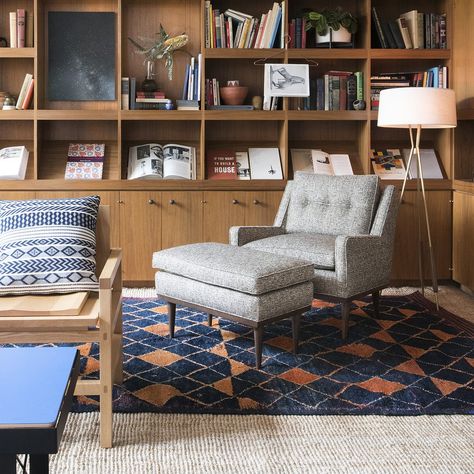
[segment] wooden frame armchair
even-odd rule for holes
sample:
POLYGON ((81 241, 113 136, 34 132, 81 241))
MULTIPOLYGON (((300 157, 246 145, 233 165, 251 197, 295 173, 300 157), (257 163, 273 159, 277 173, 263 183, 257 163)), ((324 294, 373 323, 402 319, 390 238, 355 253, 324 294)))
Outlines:
MULTIPOLYGON (((108 206, 100 206, 98 217, 96 235, 96 250, 97 274, 99 281, 99 292, 89 295, 79 315, 49 315, 19 316, 15 310, 11 315, 0 316, 0 344, 19 343, 71 343, 98 342, 100 352, 100 380, 79 380, 74 395, 98 395, 100 399, 100 445, 105 448, 112 446, 112 397, 113 383, 122 383, 122 324, 121 303, 122 281, 121 262, 122 256, 121 249, 110 249, 110 222, 108 206)), ((42 297, 50 300, 53 307, 64 295, 51 295, 42 297)), ((16 297, 8 297, 9 305, 16 297)))

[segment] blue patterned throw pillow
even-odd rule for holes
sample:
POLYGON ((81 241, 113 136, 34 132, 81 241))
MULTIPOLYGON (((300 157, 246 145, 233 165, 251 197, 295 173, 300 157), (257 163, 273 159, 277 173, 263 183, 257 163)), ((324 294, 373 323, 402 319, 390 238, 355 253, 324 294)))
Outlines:
POLYGON ((99 195, 81 198, 19 201, 0 201, 0 296, 9 295, 65 293, 81 291, 98 291, 98 281, 96 275, 96 239, 95 232, 100 199, 99 195))

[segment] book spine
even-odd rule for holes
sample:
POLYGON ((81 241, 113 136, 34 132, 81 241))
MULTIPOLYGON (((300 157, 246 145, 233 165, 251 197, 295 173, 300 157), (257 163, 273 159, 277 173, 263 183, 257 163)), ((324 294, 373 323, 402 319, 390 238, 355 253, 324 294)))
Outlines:
POLYGON ((316 110, 324 110, 324 80, 323 78, 319 78, 317 79, 316 88, 316 110))
POLYGON ((355 71, 356 85, 357 89, 356 87, 357 92, 356 99, 359 100, 364 100, 364 87, 363 72, 361 71, 357 71, 356 73, 355 71))
POLYGON ((23 110, 27 110, 29 108, 31 101, 33 97, 34 85, 34 79, 31 79, 27 90, 25 96, 24 100, 21 106, 22 111, 23 110))
POLYGON ((224 15, 222 12, 220 15, 220 25, 221 47, 223 48, 227 48, 226 39, 225 22, 224 15))
POLYGON ((341 76, 340 79, 339 100, 339 110, 347 110, 347 84, 348 78, 345 76, 341 76))
POLYGON ((269 48, 273 48, 275 46, 275 42, 280 23, 281 23, 281 17, 282 13, 281 8, 279 5, 276 11, 276 17, 274 23, 269 45, 269 48))
POLYGON ((17 9, 17 47, 20 48, 24 48, 25 46, 25 10, 23 9, 17 9))
POLYGON ((13 48, 17 48, 17 13, 15 12, 10 12, 9 14, 10 26, 10 47, 13 48))
POLYGON ((306 26, 306 19, 304 18, 302 19, 301 34, 302 38, 301 39, 301 48, 304 49, 306 48, 307 37, 306 26))
POLYGON ((26 34, 25 43, 26 47, 33 47, 34 45, 34 14, 30 12, 26 11, 26 34))
POLYGON ((130 94, 130 82, 128 77, 122 77, 121 82, 121 104, 122 110, 129 110, 130 94))
POLYGON ((447 27, 446 14, 441 14, 439 17, 439 35, 440 39, 439 44, 439 48, 443 49, 447 49, 447 27))
POLYGON ((296 18, 296 22, 295 37, 296 48, 301 48, 302 40, 301 32, 302 26, 302 18, 296 18))
POLYGON ((286 1, 284 0, 281 3, 281 12, 280 33, 280 48, 286 48, 285 33, 285 28, 287 24, 286 14, 286 1))
POLYGON ((211 1, 207 0, 204 2, 205 8, 204 26, 205 28, 205 46, 206 48, 210 48, 210 41, 209 14, 210 2, 211 1))
POLYGON ((420 49, 424 49, 425 45, 424 44, 424 30, 425 32, 424 23, 424 14, 422 13, 417 13, 417 22, 418 34, 417 32, 418 40, 418 48, 420 49))
POLYGON ((379 39, 380 45, 383 49, 387 49, 387 44, 382 30, 381 23, 379 18, 375 7, 372 7, 372 12, 373 20, 377 34, 379 39))
POLYGON ((16 105, 16 109, 21 109, 25 96, 27 90, 32 79, 32 75, 30 74, 26 74, 21 88, 18 97, 16 105))
POLYGON ((424 45, 426 49, 431 49, 435 46, 431 44, 431 26, 430 15, 431 14, 428 13, 424 14, 424 45))
POLYGON ((331 110, 340 110, 340 77, 338 76, 331 76, 332 92, 332 105, 331 110))
POLYGON ((131 77, 130 80, 130 110, 136 110, 136 79, 135 77, 131 77))
POLYGON ((289 25, 289 31, 290 39, 289 48, 293 49, 293 48, 297 47, 294 45, 296 44, 295 41, 296 23, 295 19, 292 19, 290 24, 289 25))
POLYGON ((194 80, 193 87, 192 100, 198 100, 199 80, 199 68, 198 61, 195 62, 194 71, 194 80))
POLYGON ((407 24, 406 19, 404 18, 398 18, 397 21, 405 46, 406 49, 413 49, 413 44, 407 24))
POLYGON ((348 77, 347 82, 347 109, 350 110, 354 110, 354 106, 353 104, 354 102, 357 98, 357 83, 355 75, 352 75, 348 77))
POLYGON ((329 103, 329 98, 330 94, 329 87, 329 76, 330 75, 326 74, 324 76, 324 109, 325 111, 329 111, 330 110, 329 103))
POLYGON ((212 4, 210 4, 209 9, 209 23, 210 43, 210 48, 215 48, 215 39, 214 20, 214 16, 212 4))

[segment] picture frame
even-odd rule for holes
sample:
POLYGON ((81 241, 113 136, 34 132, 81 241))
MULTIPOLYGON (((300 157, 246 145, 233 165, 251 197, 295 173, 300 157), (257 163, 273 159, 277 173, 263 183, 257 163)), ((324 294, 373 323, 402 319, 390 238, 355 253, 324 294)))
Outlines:
POLYGON ((279 63, 273 64, 265 63, 264 88, 264 95, 270 97, 310 97, 309 64, 283 64, 279 63))

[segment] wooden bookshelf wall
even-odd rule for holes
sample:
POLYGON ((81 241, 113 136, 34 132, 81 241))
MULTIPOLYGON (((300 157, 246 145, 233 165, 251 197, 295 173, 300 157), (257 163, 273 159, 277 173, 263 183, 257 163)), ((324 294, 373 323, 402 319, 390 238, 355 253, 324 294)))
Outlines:
MULTIPOLYGON (((204 0, 90 0, 86 2, 67 0, 0 0, 0 36, 8 36, 8 12, 23 7, 35 12, 35 47, 20 49, 0 48, 0 89, 18 94, 24 75, 33 72, 36 82, 33 110, 24 111, 0 111, 0 147, 16 144, 26 144, 31 152, 26 181, 0 182, 3 191, 30 191, 39 196, 53 190, 108 193, 112 204, 121 205, 121 192, 182 192, 231 191, 247 193, 281 191, 293 174, 289 152, 292 147, 321 148, 329 152, 349 152, 355 173, 371 173, 369 154, 370 148, 405 147, 409 146, 406 131, 380 129, 376 127, 377 112, 369 110, 359 111, 307 111, 289 110, 289 100, 283 99, 280 111, 209 111, 204 109, 204 100, 199 111, 120 111, 120 77, 134 75, 139 83, 143 78, 143 58, 135 53, 127 37, 154 36, 161 23, 171 35, 187 32, 191 40, 185 49, 192 55, 203 54, 203 87, 205 78, 216 77, 223 83, 234 78, 249 87, 248 102, 253 95, 263 95, 264 67, 253 64, 258 59, 272 57, 271 62, 291 63, 315 60, 319 66, 311 69, 311 75, 319 77, 331 69, 363 70, 365 81, 365 98, 370 103, 370 75, 381 72, 422 70, 442 64, 450 68, 450 83, 462 92, 460 100, 467 121, 462 124, 456 143, 450 130, 423 132, 421 146, 438 150, 446 173, 446 179, 428 181, 427 186, 433 202, 446 193, 448 199, 459 174, 472 176, 472 155, 464 161, 462 152, 457 154, 461 161, 454 160, 453 151, 461 149, 464 141, 471 142, 474 121, 473 86, 465 86, 472 74, 463 73, 463 62, 467 62, 468 44, 458 33, 473 35, 467 16, 472 15, 472 4, 466 0, 444 0, 401 0, 394 2, 379 0, 340 0, 336 3, 349 10, 359 18, 360 26, 355 38, 355 49, 205 49, 204 44, 204 0), (61 102, 47 100, 48 77, 47 24, 48 11, 107 11, 116 13, 116 79, 117 101, 61 102), (396 50, 371 48, 371 9, 374 5, 384 18, 395 18, 402 12, 416 8, 421 11, 447 13, 448 50, 396 50), (198 159, 198 179, 194 181, 126 181, 128 146, 152 140, 162 143, 178 142, 196 146, 198 159), (220 146, 245 149, 251 146, 279 146, 285 180, 276 181, 210 181, 205 179, 205 150, 220 146), (70 141, 106 142, 106 164, 103 180, 94 182, 68 181, 63 180, 67 146, 70 141)), ((188 55, 179 51, 175 56, 174 80, 169 82, 162 62, 157 63, 159 87, 172 99, 180 98, 188 55)), ((258 16, 272 6, 273 0, 213 0, 213 5, 222 10, 233 8, 258 16)), ((442 278, 451 278, 451 237, 442 228, 438 268, 442 278)), ((287 18, 295 17, 305 8, 335 7, 333 0, 286 0, 287 18)), ((409 265, 394 273, 397 278, 416 279, 416 265, 409 265)), ((440 222, 451 219, 450 206, 446 209, 436 206, 440 222)), ((401 220, 399 228, 409 232, 411 223, 408 217, 401 220)), ((222 217, 216 214, 211 220, 217 224, 222 222, 222 217)), ((408 190, 414 190, 414 183, 409 183, 408 190)))

